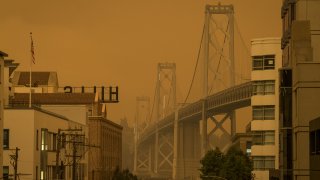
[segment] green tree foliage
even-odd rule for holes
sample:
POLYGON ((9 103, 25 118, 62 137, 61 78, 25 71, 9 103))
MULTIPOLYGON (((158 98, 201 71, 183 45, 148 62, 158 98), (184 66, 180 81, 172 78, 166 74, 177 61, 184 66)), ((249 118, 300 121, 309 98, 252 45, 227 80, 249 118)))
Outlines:
POLYGON ((117 167, 113 174, 112 180, 136 180, 138 179, 137 176, 133 175, 128 169, 126 169, 122 171, 118 168, 120 167, 117 167))
POLYGON ((219 148, 214 149, 216 150, 211 150, 207 152, 205 156, 200 162, 202 165, 201 170, 200 168, 201 174, 201 178, 203 178, 203 179, 208 176, 219 176, 221 173, 222 168, 224 160, 224 156, 220 150, 219 149, 219 148))
POLYGON ((221 173, 221 176, 229 180, 250 180, 252 179, 252 175, 251 171, 253 170, 252 162, 247 155, 243 153, 240 149, 235 148, 231 148, 227 153, 221 173))
POLYGON ((202 165, 200 170, 202 179, 217 179, 238 180, 249 180, 254 179, 251 172, 253 169, 252 163, 248 156, 239 149, 235 148, 230 148, 226 155, 222 154, 219 149, 208 151, 204 158, 200 161, 202 165))

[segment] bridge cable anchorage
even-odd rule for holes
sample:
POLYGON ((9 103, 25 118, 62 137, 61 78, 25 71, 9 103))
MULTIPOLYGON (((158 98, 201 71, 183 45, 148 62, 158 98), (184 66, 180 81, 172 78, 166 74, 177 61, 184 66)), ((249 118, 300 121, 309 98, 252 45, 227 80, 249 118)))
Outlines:
POLYGON ((182 103, 182 107, 185 106, 186 103, 189 97, 191 91, 192 85, 193 85, 196 73, 196 70, 198 66, 200 57, 201 50, 203 41, 205 28, 206 24, 204 22, 203 29, 201 37, 200 46, 199 46, 197 58, 194 70, 193 75, 189 88, 188 92, 183 104, 182 103))

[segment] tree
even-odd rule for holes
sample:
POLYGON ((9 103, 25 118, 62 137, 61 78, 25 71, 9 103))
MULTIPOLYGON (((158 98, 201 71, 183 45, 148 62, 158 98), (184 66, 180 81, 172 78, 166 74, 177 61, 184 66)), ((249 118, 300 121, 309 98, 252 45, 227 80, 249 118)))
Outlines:
POLYGON ((209 150, 204 157, 200 162, 202 165, 202 167, 200 169, 201 173, 200 177, 203 179, 205 179, 205 177, 212 176, 220 176, 223 164, 225 158, 223 154, 219 149, 219 148, 214 149, 216 150, 209 150))
POLYGON ((138 179, 137 176, 133 175, 128 169, 126 169, 122 171, 121 171, 119 167, 117 167, 113 174, 112 180, 136 180, 138 179))
POLYGON ((249 180, 253 179, 252 173, 251 173, 253 169, 253 165, 252 162, 247 155, 243 153, 240 149, 233 147, 234 148, 230 148, 226 155, 226 156, 223 167, 221 172, 221 176, 229 180, 249 180))
POLYGON ((208 151, 204 157, 200 162, 202 166, 200 170, 202 179, 217 179, 240 180, 249 180, 254 179, 251 172, 253 169, 252 163, 248 156, 239 149, 234 147, 230 148, 226 155, 223 155, 218 148, 214 151, 212 150, 208 151))

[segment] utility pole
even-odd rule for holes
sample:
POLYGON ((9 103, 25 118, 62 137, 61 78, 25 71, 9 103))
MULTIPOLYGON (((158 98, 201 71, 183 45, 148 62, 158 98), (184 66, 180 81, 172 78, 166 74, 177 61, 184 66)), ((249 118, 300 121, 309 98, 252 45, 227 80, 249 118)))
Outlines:
POLYGON ((20 150, 17 146, 15 149, 11 149, 9 150, 13 150, 16 152, 12 155, 10 155, 10 160, 11 158, 10 164, 13 166, 14 170, 14 180, 17 180, 18 174, 18 166, 19 150, 20 150))
MULTIPOLYGON (((69 132, 75 132, 82 131, 82 129, 69 129, 61 130, 63 129, 58 129, 57 139, 56 158, 55 172, 56 174, 56 180, 58 180, 60 179, 61 171, 59 168, 60 152, 60 151, 63 147, 62 142, 62 136, 68 135, 72 137, 68 139, 70 140, 64 142, 71 143, 72 143, 73 147, 72 153, 73 151, 72 158, 73 156, 72 167, 72 179, 75 180, 76 172, 76 156, 77 158, 76 154, 77 150, 75 149, 77 148, 76 144, 82 143, 83 144, 85 142, 75 142, 79 139, 76 137, 83 136, 85 135, 81 134, 76 134, 72 133, 66 134, 62 133, 62 134, 60 133, 64 131, 69 132)), ((61 166, 63 166, 63 162, 61 162, 61 166)))
POLYGON ((61 147, 61 136, 60 132, 61 134, 61 129, 58 129, 57 140, 56 155, 56 165, 55 170, 56 176, 56 180, 60 180, 59 179, 60 172, 59 167, 60 151, 61 147))
MULTIPOLYGON (((74 128, 76 129, 68 129, 62 130, 64 129, 58 129, 57 139, 56 160, 56 172, 55 170, 56 176, 56 180, 62 179, 61 178, 61 171, 59 168, 60 150, 65 147, 64 143, 68 143, 72 144, 72 153, 64 156, 72 159, 72 163, 65 165, 71 167, 72 167, 72 180, 74 180, 78 179, 77 174, 78 161, 82 158, 82 157, 85 152, 79 151, 78 150, 79 147, 83 147, 87 146, 92 147, 96 147, 98 146, 89 145, 85 144, 85 134, 81 133, 77 133, 82 131, 81 127, 80 129, 74 128), (82 154, 78 155, 80 154, 78 153, 84 153, 82 154), (62 139, 67 138, 64 140, 62 139), (66 133, 63 132, 68 132, 66 133)), ((61 167, 64 166, 63 162, 61 160, 61 167)))
POLYGON ((77 142, 73 141, 73 151, 72 160, 73 158, 72 163, 72 180, 76 180, 76 170, 77 166, 76 159, 77 158, 76 154, 77 152, 76 143, 77 142))
POLYGON ((17 147, 16 146, 15 153, 15 157, 14 172, 14 180, 17 180, 18 172, 18 153, 20 149, 17 147))

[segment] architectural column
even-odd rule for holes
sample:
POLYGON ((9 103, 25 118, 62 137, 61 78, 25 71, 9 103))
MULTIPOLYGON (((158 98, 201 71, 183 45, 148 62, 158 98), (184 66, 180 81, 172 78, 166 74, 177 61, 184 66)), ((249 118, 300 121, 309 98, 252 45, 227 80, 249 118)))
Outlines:
POLYGON ((201 156, 202 158, 205 154, 207 150, 207 141, 208 143, 207 136, 207 104, 205 99, 203 100, 202 101, 202 119, 200 121, 200 146, 201 156))
POLYGON ((151 175, 152 171, 152 164, 151 166, 152 158, 152 148, 149 144, 148 148, 149 146, 148 155, 148 163, 149 167, 148 165, 148 170, 151 175))
POLYGON ((231 138, 235 136, 236 132, 236 111, 234 110, 230 112, 231 127, 231 132, 230 135, 231 133, 231 138))
POLYGON ((154 157, 155 155, 154 160, 154 173, 157 174, 158 172, 158 163, 159 147, 159 137, 158 124, 156 129, 155 136, 155 142, 154 157))
POLYGON ((174 180, 178 179, 178 162, 179 156, 178 158, 179 150, 179 121, 178 117, 179 111, 179 109, 176 109, 175 113, 174 126, 174 143, 173 152, 174 150, 173 159, 173 170, 172 177, 174 180))
POLYGON ((137 173, 137 150, 138 150, 136 142, 135 141, 134 148, 134 167, 133 172, 136 173, 137 173))

